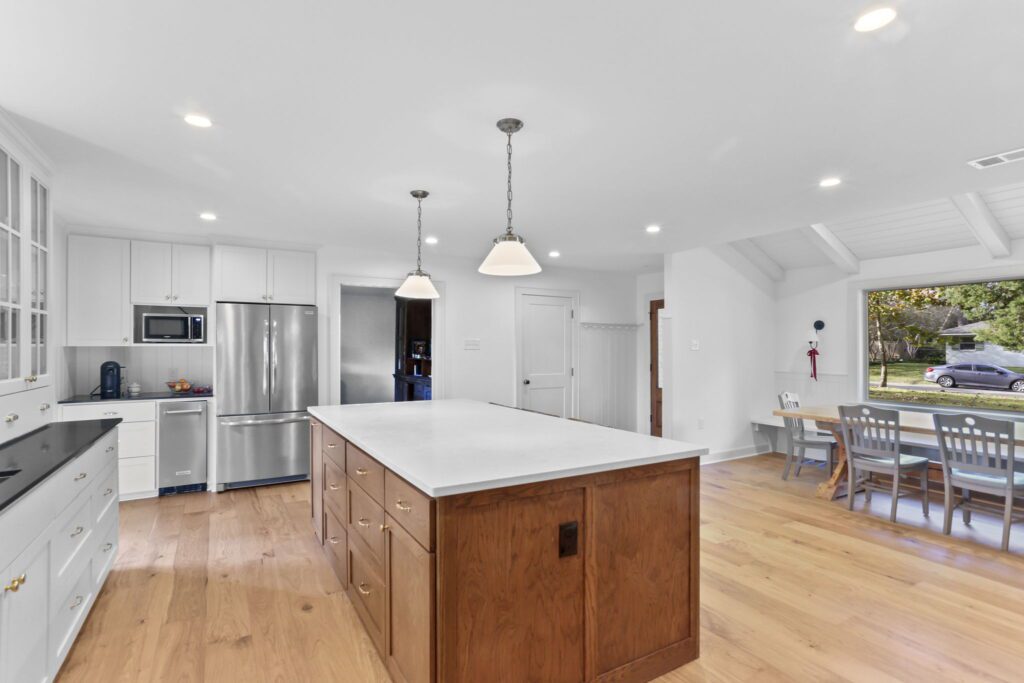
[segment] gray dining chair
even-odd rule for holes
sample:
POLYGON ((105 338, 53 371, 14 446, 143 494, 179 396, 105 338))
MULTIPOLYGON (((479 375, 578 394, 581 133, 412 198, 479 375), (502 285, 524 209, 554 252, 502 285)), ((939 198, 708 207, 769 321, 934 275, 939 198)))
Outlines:
POLYGON ((1008 550, 1011 524, 1024 518, 1013 513, 1014 496, 1024 496, 1024 466, 1015 460, 1015 422, 998 420, 968 414, 935 414, 934 419, 943 469, 945 496, 943 533, 950 535, 954 508, 961 508, 965 525, 970 523, 972 510, 992 512, 994 506, 980 504, 971 500, 971 491, 1004 498, 1002 550, 1008 550), (954 504, 954 487, 961 488, 961 502, 954 504))
POLYGON ((900 428, 898 411, 864 405, 839 406, 841 426, 847 454, 848 472, 848 509, 852 510, 855 492, 862 486, 866 492, 865 502, 870 502, 871 491, 891 491, 892 497, 890 521, 896 521, 898 499, 902 496, 920 494, 922 498, 922 509, 925 517, 929 515, 928 458, 900 453, 900 428), (892 475, 892 487, 875 483, 870 477, 858 478, 858 472, 892 475), (901 481, 906 475, 913 472, 920 473, 920 490, 916 492, 908 483, 901 481))
MULTIPOLYGON (((788 479, 792 464, 796 464, 795 476, 799 476, 801 468, 804 463, 807 449, 823 449, 826 453, 828 473, 831 477, 838 448, 838 444, 834 439, 819 434, 806 432, 803 419, 786 417, 784 421, 788 439, 785 464, 782 479, 788 479)), ((779 404, 782 409, 793 409, 801 407, 800 400, 797 394, 790 392, 783 392, 778 395, 779 404)))

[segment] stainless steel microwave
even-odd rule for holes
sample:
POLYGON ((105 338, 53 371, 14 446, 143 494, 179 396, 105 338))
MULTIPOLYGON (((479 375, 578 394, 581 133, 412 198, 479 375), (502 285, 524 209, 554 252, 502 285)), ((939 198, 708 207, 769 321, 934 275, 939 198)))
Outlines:
POLYGON ((205 315, 192 313, 143 312, 141 318, 141 341, 147 343, 206 343, 206 334, 205 315))

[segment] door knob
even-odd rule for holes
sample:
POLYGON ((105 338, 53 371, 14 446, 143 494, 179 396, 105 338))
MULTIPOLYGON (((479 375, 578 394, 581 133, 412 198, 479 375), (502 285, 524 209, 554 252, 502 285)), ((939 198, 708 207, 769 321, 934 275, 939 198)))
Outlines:
POLYGON ((529 379, 524 379, 523 382, 524 385, 528 385, 531 383, 529 379))

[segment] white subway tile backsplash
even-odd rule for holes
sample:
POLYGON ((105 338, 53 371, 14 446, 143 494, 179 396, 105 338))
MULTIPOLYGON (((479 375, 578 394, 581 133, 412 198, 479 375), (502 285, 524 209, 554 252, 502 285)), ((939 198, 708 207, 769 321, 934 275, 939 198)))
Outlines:
POLYGON ((193 384, 213 385, 213 349, 209 347, 198 348, 147 346, 126 347, 68 347, 64 350, 72 386, 71 395, 88 394, 99 385, 99 365, 108 360, 118 361, 125 369, 121 372, 127 383, 138 382, 144 392, 163 391, 167 389, 165 382, 184 377, 193 384))

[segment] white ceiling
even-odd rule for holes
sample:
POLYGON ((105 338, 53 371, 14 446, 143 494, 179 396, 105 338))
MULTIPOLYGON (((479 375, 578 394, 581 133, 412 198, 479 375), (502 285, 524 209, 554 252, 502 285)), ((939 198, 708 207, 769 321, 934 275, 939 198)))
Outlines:
POLYGON ((526 1, 510 5, 463 0, 442 3, 183 0, 170 4, 119 0, 53 3, 0 0, 5 32, 0 44, 0 103, 52 157, 59 167, 58 211, 68 222, 150 230, 407 250, 414 233, 414 204, 407 191, 425 187, 425 231, 440 236, 439 252, 481 257, 504 222, 504 141, 493 122, 510 114, 527 122, 515 141, 516 225, 544 264, 547 250, 559 249, 565 266, 638 270, 659 266, 662 252, 797 229, 821 221, 850 238, 868 228, 848 220, 886 207, 909 206, 942 215, 933 198, 1024 182, 1024 162, 978 172, 965 161, 1024 145, 1024 94, 1019 77, 1024 58, 1024 1, 973 2, 892 1, 901 18, 876 34, 855 34, 850 25, 871 2, 806 0, 618 3, 526 1), (217 124, 206 131, 180 122, 187 111, 206 112, 217 124), (825 175, 840 175, 844 185, 823 191, 816 184, 825 175), (222 216, 212 227, 196 219, 202 209, 222 216), (656 237, 642 231, 652 221, 664 227, 656 237))

